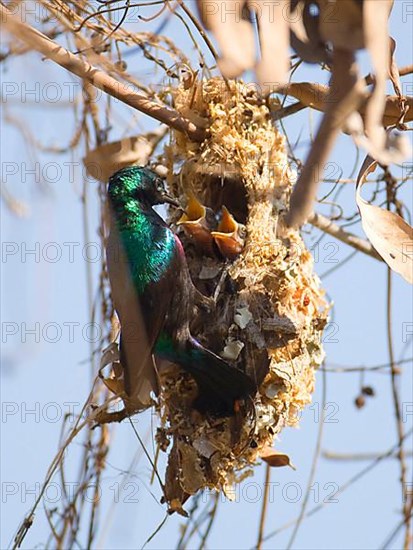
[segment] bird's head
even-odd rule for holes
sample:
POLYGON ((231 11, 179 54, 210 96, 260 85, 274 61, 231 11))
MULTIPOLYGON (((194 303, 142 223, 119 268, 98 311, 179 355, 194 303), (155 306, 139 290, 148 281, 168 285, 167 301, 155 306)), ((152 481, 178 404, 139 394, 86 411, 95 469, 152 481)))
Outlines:
POLYGON ((113 205, 123 204, 131 200, 139 202, 141 206, 151 207, 157 204, 169 203, 175 206, 179 206, 179 204, 175 199, 168 195, 165 187, 164 180, 158 176, 155 172, 148 168, 139 166, 131 166, 122 169, 113 174, 109 180, 108 195, 113 205))

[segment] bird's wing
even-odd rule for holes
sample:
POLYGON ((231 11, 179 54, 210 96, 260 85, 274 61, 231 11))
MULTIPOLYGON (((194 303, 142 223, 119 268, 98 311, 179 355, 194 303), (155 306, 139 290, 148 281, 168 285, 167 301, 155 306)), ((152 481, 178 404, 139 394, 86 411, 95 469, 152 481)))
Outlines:
POLYGON ((107 245, 107 254, 108 272, 111 285, 113 301, 120 320, 121 328, 121 337, 120 341, 121 361, 125 376, 125 389, 132 406, 138 410, 148 407, 151 403, 150 392, 158 392, 158 379, 152 350, 164 323, 166 314, 172 298, 174 283, 174 277, 164 277, 154 285, 149 285, 141 296, 137 295, 131 274, 133 267, 122 245, 115 223, 112 223, 107 245))

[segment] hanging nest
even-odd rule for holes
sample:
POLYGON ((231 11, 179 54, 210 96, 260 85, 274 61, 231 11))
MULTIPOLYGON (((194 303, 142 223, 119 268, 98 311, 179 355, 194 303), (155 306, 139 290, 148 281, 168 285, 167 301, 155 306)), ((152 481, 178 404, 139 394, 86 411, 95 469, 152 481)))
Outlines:
POLYGON ((268 109, 252 88, 241 83, 214 78, 209 80, 186 80, 173 92, 176 109, 198 125, 209 129, 208 137, 199 145, 177 131, 166 149, 169 187, 188 207, 180 219, 172 213, 169 221, 179 234, 183 243, 193 281, 200 291, 216 298, 216 306, 211 312, 199 312, 192 323, 191 332, 202 344, 251 376, 260 390, 252 400, 237 404, 235 417, 229 418, 204 417, 190 407, 197 389, 191 375, 172 365, 160 374, 162 387, 158 407, 161 422, 156 441, 165 453, 170 445, 165 487, 165 498, 171 511, 183 512, 182 505, 189 496, 204 488, 223 490, 229 497, 234 484, 251 474, 252 466, 261 458, 274 465, 286 465, 289 459, 269 448, 283 427, 297 425, 300 411, 309 403, 314 390, 315 370, 323 360, 322 333, 326 324, 328 307, 314 270, 313 259, 296 230, 285 227, 283 220, 295 176, 288 163, 284 139, 271 122, 268 109), (205 230, 215 224, 215 231, 205 230))

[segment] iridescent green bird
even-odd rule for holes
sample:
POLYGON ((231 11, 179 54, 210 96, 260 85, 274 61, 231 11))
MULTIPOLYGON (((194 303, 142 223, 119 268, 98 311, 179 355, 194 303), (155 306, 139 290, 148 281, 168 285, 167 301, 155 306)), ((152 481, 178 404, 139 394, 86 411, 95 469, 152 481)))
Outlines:
POLYGON ((194 313, 194 306, 208 300, 193 286, 182 245, 178 237, 154 210, 153 205, 165 203, 179 204, 166 193, 163 180, 148 168, 133 166, 118 171, 109 180, 108 196, 111 213, 111 226, 107 249, 108 269, 114 303, 121 323, 120 359, 125 375, 125 389, 129 399, 141 409, 150 405, 150 392, 158 393, 157 366, 161 361, 167 361, 178 365, 193 376, 198 386, 198 395, 192 406, 201 412, 221 416, 234 415, 235 401, 247 398, 257 388, 250 377, 201 345, 190 333, 189 323, 194 313))

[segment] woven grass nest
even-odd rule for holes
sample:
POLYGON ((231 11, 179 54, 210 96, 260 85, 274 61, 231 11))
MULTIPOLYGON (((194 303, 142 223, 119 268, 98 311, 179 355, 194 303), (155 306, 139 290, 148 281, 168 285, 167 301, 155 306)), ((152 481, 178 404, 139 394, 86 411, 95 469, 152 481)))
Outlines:
MULTIPOLYGON (((216 306, 211 312, 200 312, 191 325, 192 334, 206 346, 246 372, 258 382, 259 390, 254 399, 243 403, 233 418, 212 418, 202 416, 190 407, 197 387, 189 374, 172 366, 160 374, 162 390, 157 407, 161 422, 156 438, 161 450, 169 453, 165 484, 165 498, 171 511, 184 513, 182 505, 189 496, 204 488, 222 490, 230 497, 235 484, 252 473, 252 467, 261 458, 276 466, 288 464, 288 458, 271 447, 283 427, 297 425, 300 411, 309 403, 314 390, 315 370, 323 361, 322 333, 326 324, 328 306, 313 267, 313 259, 296 230, 284 227, 283 216, 287 208, 294 176, 289 166, 283 137, 274 127, 267 108, 252 89, 241 83, 214 79, 186 81, 173 91, 176 110, 195 122, 209 128, 208 137, 201 143, 194 143, 178 132, 165 150, 169 187, 185 203, 195 199, 219 216, 224 205, 237 223, 239 253, 225 260, 202 249, 178 221, 179 215, 171 213, 169 221, 179 234, 184 246, 192 278, 199 290, 209 296, 216 294, 216 306)), ((229 232, 236 226, 223 228, 229 232)))

